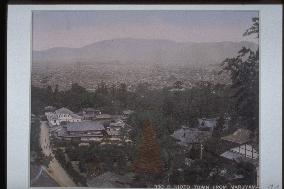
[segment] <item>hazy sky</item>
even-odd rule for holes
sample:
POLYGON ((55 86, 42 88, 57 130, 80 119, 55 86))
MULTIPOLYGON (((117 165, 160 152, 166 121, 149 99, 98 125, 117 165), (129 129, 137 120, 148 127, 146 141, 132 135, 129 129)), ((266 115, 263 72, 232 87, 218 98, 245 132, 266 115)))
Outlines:
POLYGON ((228 41, 256 40, 251 37, 243 37, 242 35, 247 28, 251 25, 251 18, 258 16, 258 12, 254 11, 163 11, 107 11, 102 10, 98 11, 39 11, 33 12, 33 50, 42 50, 54 47, 81 47, 92 43, 98 41, 117 38, 135 38, 158 39, 165 39, 180 42, 205 42, 228 41))

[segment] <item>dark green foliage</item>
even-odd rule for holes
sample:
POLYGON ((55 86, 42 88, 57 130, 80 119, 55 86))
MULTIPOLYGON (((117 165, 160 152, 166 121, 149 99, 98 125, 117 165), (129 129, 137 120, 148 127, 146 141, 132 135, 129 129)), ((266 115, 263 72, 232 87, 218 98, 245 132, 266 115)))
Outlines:
POLYGON ((173 133, 176 128, 178 128, 178 125, 170 117, 164 116, 161 112, 152 110, 154 111, 149 111, 137 112, 132 115, 128 120, 129 125, 131 125, 133 129, 131 132, 131 138, 135 141, 137 141, 137 137, 141 137, 139 135, 141 132, 143 125, 144 121, 148 119, 149 120, 153 123, 153 127, 155 127, 157 132, 157 138, 161 138, 165 135, 167 136, 173 133))
POLYGON ((176 93, 171 92, 167 89, 159 90, 148 90, 146 86, 140 87, 139 92, 129 92, 124 90, 126 86, 122 86, 121 89, 113 87, 107 94, 103 94, 97 91, 93 92, 88 92, 84 90, 74 90, 75 87, 69 91, 59 92, 64 106, 69 105, 66 103, 71 103, 70 109, 77 108, 73 103, 77 101, 84 106, 99 107, 104 112, 116 113, 115 112, 121 113, 125 106, 121 101, 122 93, 127 94, 127 107, 135 111, 126 122, 132 127, 129 138, 133 141, 133 145, 126 147, 99 146, 94 144, 89 147, 85 148, 80 147, 75 150, 68 147, 67 153, 71 160, 80 160, 80 169, 85 172, 98 174, 108 170, 123 174, 132 170, 131 162, 133 161, 133 157, 141 131, 144 120, 149 119, 152 123, 156 131, 157 141, 161 147, 161 156, 162 160, 165 164, 164 177, 159 181, 167 183, 170 175, 172 175, 174 170, 184 166, 184 152, 176 142, 170 135, 183 124, 194 127, 198 117, 207 115, 210 117, 221 115, 229 109, 231 101, 228 97, 230 93, 230 88, 223 86, 208 83, 194 88, 176 93), (72 103, 62 99, 70 99, 71 94, 76 94, 71 98, 77 98, 72 103), (84 105, 82 98, 86 94, 89 98, 84 105))
POLYGON ((256 173, 257 175, 255 167, 252 163, 246 162, 240 162, 239 164, 238 162, 239 171, 238 169, 238 174, 240 174, 244 176, 244 179, 241 180, 242 184, 249 184, 247 185, 257 184, 255 183, 256 179, 256 173))
POLYGON ((184 172, 184 184, 190 184, 188 185, 196 184, 209 185, 224 184, 228 184, 228 180, 224 177, 220 176, 220 165, 214 160, 196 160, 190 167, 185 169, 184 172))
POLYGON ((136 91, 134 91, 138 94, 144 95, 147 94, 148 90, 149 91, 150 84, 146 82, 142 83, 139 83, 137 87, 136 86, 136 91))
MULTIPOLYGON (((229 72, 232 80, 231 86, 201 82, 193 88, 173 92, 166 88, 157 90, 150 90, 149 84, 145 83, 139 84, 134 93, 127 90, 128 86, 122 83, 119 87, 114 86, 108 87, 103 81, 99 83, 96 92, 89 92, 77 84, 73 84, 70 90, 64 91, 58 91, 58 86, 52 91, 51 87, 44 89, 37 88, 32 86, 32 112, 37 115, 43 113, 44 106, 51 105, 58 107, 67 107, 74 111, 79 111, 85 107, 93 107, 99 109, 104 113, 115 114, 121 114, 121 110, 130 109, 136 111, 128 118, 127 122, 132 128, 130 135, 133 144, 125 146, 102 145, 92 144, 88 147, 78 147, 73 148, 73 144, 66 144, 66 152, 71 161, 80 161, 79 166, 80 170, 88 175, 93 174, 97 175, 107 171, 111 171, 118 174, 132 173, 133 162, 139 139, 141 138, 142 127, 145 120, 150 120, 156 133, 156 138, 161 150, 161 158, 165 169, 159 178, 150 177, 154 182, 170 184, 226 184, 230 182, 226 177, 220 176, 221 169, 219 152, 213 152, 212 148, 218 151, 218 147, 223 145, 220 139, 223 133, 224 119, 223 115, 227 113, 235 120, 240 120, 252 129, 258 129, 258 97, 259 51, 254 52, 250 49, 242 48, 236 57, 226 59, 223 63, 223 71, 229 72), (220 117, 213 132, 213 138, 204 145, 203 159, 199 161, 200 155, 200 148, 195 148, 187 154, 185 149, 179 146, 170 135, 182 125, 195 127, 197 118, 202 117, 220 117), (196 160, 189 168, 184 163, 185 156, 196 160)), ((243 180, 233 182, 243 184, 253 184, 255 174, 254 165, 242 163, 236 166, 240 168, 239 174, 246 176, 243 180)), ((85 184, 85 180, 72 168, 70 162, 66 162, 64 152, 56 151, 55 156, 77 183, 85 184)), ((244 35, 258 34, 258 18, 254 18, 252 27, 246 31, 244 35)), ((144 180, 149 178, 137 177, 138 186, 149 186, 144 180)), ((174 84, 174 88, 182 88, 182 82, 178 81, 174 84)), ((32 133, 35 137, 38 130, 32 126, 32 133)), ((32 149, 36 151, 38 147, 33 145, 32 149)), ((33 138, 33 143, 37 139, 33 138)))
POLYGON ((243 35, 243 36, 247 36, 252 34, 256 34, 257 36, 255 37, 259 38, 259 18, 257 17, 253 17, 255 18, 252 18, 253 25, 248 29, 247 29, 243 35))
POLYGON ((214 136, 212 137, 220 137, 222 135, 224 127, 225 121, 223 116, 222 116, 217 120, 217 124, 213 131, 212 135, 214 136))
POLYGON ((62 101, 65 107, 67 107, 73 110, 74 111, 78 111, 82 108, 84 103, 88 100, 88 92, 82 87, 77 84, 72 84, 71 88, 70 90, 65 92, 65 95, 63 95, 62 101))
POLYGON ((36 115, 43 113, 44 107, 47 106, 48 102, 46 101, 47 97, 47 93, 46 90, 32 86, 31 89, 31 112, 36 115))
POLYGON ((179 89, 181 89, 183 84, 183 82, 178 80, 178 82, 177 80, 174 84, 174 88, 179 89))
POLYGON ((190 159, 200 159, 201 154, 200 150, 200 146, 199 145, 197 146, 194 145, 190 151, 189 156, 190 159))
POLYGON ((104 92, 110 90, 102 83, 96 92, 88 92, 82 87, 74 83, 69 91, 59 91, 56 87, 53 93, 51 88, 43 89, 33 87, 32 98, 32 112, 39 113, 43 113, 43 108, 48 105, 52 105, 58 107, 66 107, 76 112, 86 107, 93 107, 99 109, 105 113, 114 114, 120 114, 122 110, 131 109, 140 112, 146 111, 162 113, 164 118, 180 124, 192 125, 193 126, 196 119, 201 116, 209 116, 213 117, 227 111, 231 100, 227 97, 230 91, 225 87, 221 87, 218 85, 201 86, 176 93, 171 92, 167 89, 159 90, 148 90, 146 86, 138 88, 138 92, 130 92, 126 90, 127 86, 123 84, 118 88, 112 87, 111 92, 104 92), (47 103, 47 95, 49 99, 47 103))
MULTIPOLYGON (((249 129, 254 130, 258 128, 259 112, 259 53, 258 48, 255 52, 250 49, 243 47, 239 52, 237 56, 232 58, 228 58, 224 60, 222 65, 223 67, 223 71, 227 71, 230 73, 232 82, 232 88, 234 95, 232 96, 235 100, 236 112, 246 124, 249 129)), ((245 35, 257 34, 258 38, 259 27, 258 18, 253 18, 253 26, 247 30, 244 34, 245 35)))
POLYGON ((184 183, 183 177, 184 179, 183 172, 176 170, 170 175, 169 180, 169 184, 173 185, 177 185, 181 183, 184 183))
POLYGON ((128 163, 133 161, 134 151, 134 149, 130 146, 123 146, 105 145, 101 146, 96 144, 92 144, 88 147, 80 147, 75 149, 72 153, 76 154, 73 158, 75 157, 75 159, 80 160, 81 164, 80 166, 82 171, 84 171, 87 173, 102 173, 108 171, 110 171, 119 174, 124 174, 127 172, 131 171, 132 169, 131 165, 128 163))
POLYGON ((37 118, 35 121, 31 123, 30 136, 30 149, 31 151, 40 152, 41 148, 39 144, 40 130, 40 122, 37 118))

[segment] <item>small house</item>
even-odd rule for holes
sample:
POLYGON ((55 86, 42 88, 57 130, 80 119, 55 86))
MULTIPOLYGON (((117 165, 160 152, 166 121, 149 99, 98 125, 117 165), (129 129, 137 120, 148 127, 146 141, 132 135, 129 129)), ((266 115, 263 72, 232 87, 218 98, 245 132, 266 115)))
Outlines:
POLYGON ((84 109, 83 109, 82 113, 84 121, 85 120, 92 120, 96 118, 96 116, 101 114, 101 111, 100 110, 96 110, 93 108, 86 108, 84 109))
POLYGON ((215 127, 216 127, 217 123, 217 118, 210 118, 212 119, 206 118, 200 118, 202 119, 198 119, 198 128, 202 130, 208 130, 212 132, 215 127))
POLYGON ((103 135, 102 131, 106 129, 104 127, 101 123, 92 121, 85 121, 83 122, 77 122, 69 123, 66 125, 67 133, 70 136, 87 136, 98 137, 102 137, 103 135))
POLYGON ((189 128, 184 126, 180 129, 175 131, 171 136, 177 140, 178 140, 178 144, 182 145, 183 146, 189 146, 195 144, 200 144, 204 142, 213 135, 212 134, 210 131, 201 131, 197 128, 189 128))
POLYGON ((58 125, 62 123, 63 122, 80 122, 82 121, 82 117, 78 115, 73 113, 72 111, 64 107, 57 110, 53 113, 49 112, 46 113, 47 118, 49 121, 51 125, 58 125), (47 117, 50 116, 50 119, 47 117))
POLYGON ((250 130, 242 128, 238 129, 233 133, 233 134, 222 137, 221 139, 226 141, 239 144, 243 144, 249 142, 251 139, 252 132, 250 130))
POLYGON ((71 120, 70 118, 69 122, 81 122, 82 121, 82 117, 76 114, 71 114, 71 120))
POLYGON ((118 119, 116 120, 115 120, 109 124, 109 128, 113 129, 114 130, 122 130, 120 129, 125 127, 125 124, 123 120, 119 119, 118 119))
POLYGON ((60 120, 59 120, 57 115, 51 112, 46 112, 45 115, 47 119, 50 126, 55 126, 60 125, 60 120))
POLYGON ((61 108, 57 110, 54 112, 57 116, 61 123, 61 121, 69 121, 70 118, 71 120, 71 115, 74 114, 72 111, 64 107, 62 108, 61 108))
POLYGON ((105 127, 99 122, 93 121, 84 121, 82 122, 69 122, 63 127, 60 128, 62 129, 57 130, 57 136, 64 139, 78 139, 82 141, 94 141, 98 140, 101 141, 104 136, 105 127))
POLYGON ((222 154, 221 153, 221 157, 227 158, 228 159, 233 160, 238 162, 239 161, 244 161, 257 160, 259 157, 258 151, 250 144, 244 144, 236 147, 232 148, 231 149, 227 151, 222 154))
POLYGON ((221 138, 222 140, 235 144, 236 146, 228 150, 221 154, 221 157, 232 160, 237 161, 242 161, 240 160, 246 161, 257 160, 259 156, 258 151, 258 147, 254 143, 252 140, 252 132, 247 129, 241 128, 236 130, 233 134, 225 136, 221 138))

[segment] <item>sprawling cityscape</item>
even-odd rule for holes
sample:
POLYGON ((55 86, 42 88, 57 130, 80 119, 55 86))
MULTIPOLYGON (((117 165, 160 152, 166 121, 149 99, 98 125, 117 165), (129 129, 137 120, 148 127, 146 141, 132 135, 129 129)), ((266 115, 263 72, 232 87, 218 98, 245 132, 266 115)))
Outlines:
POLYGON ((172 87, 175 81, 182 81, 185 88, 191 88, 196 85, 201 81, 207 81, 213 83, 229 84, 229 77, 224 74, 221 76, 217 73, 219 72, 218 67, 214 69, 190 68, 183 67, 177 68, 163 68, 151 66, 140 68, 136 65, 131 68, 130 66, 124 67, 119 67, 113 64, 109 65, 82 65, 71 67, 64 66, 62 67, 45 69, 35 68, 35 72, 32 76, 32 85, 39 87, 43 87, 52 86, 53 88, 57 85, 63 90, 70 89, 72 84, 73 83, 77 83, 87 89, 87 90, 94 91, 99 83, 103 80, 108 87, 117 86, 121 83, 125 83, 130 91, 134 91, 138 84, 147 83, 151 89, 161 89, 165 87, 172 87))
MULTIPOLYGON (((80 187, 113 188, 223 188, 229 186, 247 186, 258 189, 259 181, 259 142, 258 43, 255 39, 258 34, 258 12, 186 11, 163 12, 157 11, 136 13, 128 11, 53 12, 43 12, 39 11, 34 13, 34 43, 31 84, 30 173, 30 187, 80 187), (206 25, 208 32, 218 32, 211 36, 212 41, 186 42, 171 38, 169 34, 181 31, 170 31, 170 23, 177 27, 185 27, 186 21, 201 28, 206 25), (148 20, 150 26, 159 22, 162 28, 161 36, 166 39, 148 38, 145 34, 131 28, 139 28, 134 18, 143 25, 142 19, 148 20), (108 30, 105 37, 102 33, 92 44, 88 43, 79 47, 74 45, 82 42, 84 38, 56 40, 56 32, 77 36, 81 33, 95 37, 96 32, 105 31, 105 26, 108 30), (213 23, 204 21, 205 17, 214 20, 223 27, 230 27, 228 23, 237 22, 242 29, 226 34, 213 23), (130 27, 129 33, 121 32, 116 26, 125 24, 130 27), (96 29, 93 34, 87 33, 93 23, 96 29), (49 32, 49 42, 43 40, 42 36, 47 36, 45 32, 49 32), (237 41, 234 37, 237 31, 240 37, 237 41), (68 22, 68 29, 60 28, 68 22), (213 39, 220 32, 220 40, 213 39), (254 41, 245 39, 254 35, 254 41), (69 40, 71 44, 60 47, 69 40), (104 21, 110 23, 106 27, 104 21), (52 31, 47 25, 54 27, 52 31), (56 23, 61 21, 62 25, 56 23)), ((150 34, 156 35, 157 27, 147 27, 150 34)), ((199 33, 193 34, 198 38, 199 33)))

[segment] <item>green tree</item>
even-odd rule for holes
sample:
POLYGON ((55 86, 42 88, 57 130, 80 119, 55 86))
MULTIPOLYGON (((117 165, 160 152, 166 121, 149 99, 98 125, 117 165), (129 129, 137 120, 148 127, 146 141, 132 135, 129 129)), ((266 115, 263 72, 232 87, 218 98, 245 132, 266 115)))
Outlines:
POLYGON ((62 106, 61 99, 61 94, 58 88, 60 87, 56 84, 53 94, 53 105, 56 107, 61 107, 62 106))
POLYGON ((247 36, 252 34, 256 34, 256 38, 259 38, 259 18, 257 17, 253 17, 255 18, 252 18, 253 25, 249 28, 247 29, 243 35, 243 36, 247 36))
POLYGON ((64 92, 62 96, 63 96, 62 101, 62 105, 63 105, 69 108, 74 111, 79 111, 82 107, 84 103, 85 100, 86 102, 86 97, 88 93, 88 91, 84 88, 76 83, 72 84, 72 85, 70 90, 64 92))
POLYGON ((52 88, 49 84, 46 89, 46 98, 47 96, 46 100, 49 105, 53 105, 54 101, 53 95, 53 91, 52 88))
MULTIPOLYGON (((224 60, 222 64, 223 68, 221 72, 226 71, 230 74, 232 82, 232 88, 234 92, 233 98, 235 98, 236 111, 242 118, 247 124, 250 129, 254 130, 258 128, 259 112, 259 59, 259 50, 254 51, 248 48, 244 47, 239 51, 237 56, 232 58, 228 58, 224 60)), ((256 34, 258 39, 259 33, 259 18, 252 18, 253 24, 243 35, 245 36, 249 35, 256 34)))
POLYGON ((220 137, 222 133, 224 127, 225 121, 223 116, 222 116, 217 120, 217 124, 213 131, 212 135, 215 137, 220 137))
POLYGON ((118 91, 118 99, 121 103, 124 108, 128 107, 127 106, 127 102, 128 104, 127 99, 128 95, 127 90, 127 85, 125 83, 121 83, 119 88, 118 91))
POLYGON ((49 105, 47 101, 47 98, 46 89, 39 88, 32 85, 31 88, 31 112, 36 115, 43 113, 44 109, 45 106, 49 105))
POLYGON ((179 89, 181 89, 183 84, 183 82, 178 80, 178 82, 177 80, 174 84, 174 88, 179 89))

